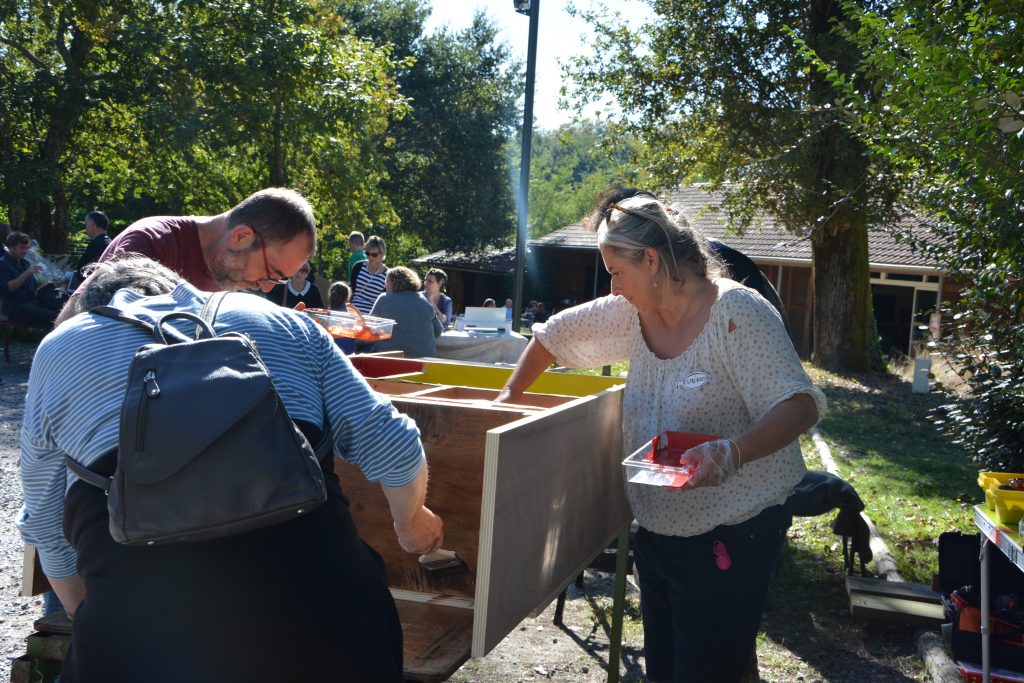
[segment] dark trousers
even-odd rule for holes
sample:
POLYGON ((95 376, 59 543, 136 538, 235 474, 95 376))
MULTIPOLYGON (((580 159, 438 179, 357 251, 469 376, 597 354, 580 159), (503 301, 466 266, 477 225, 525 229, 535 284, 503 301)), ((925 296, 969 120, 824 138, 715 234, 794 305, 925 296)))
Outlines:
POLYGON ((20 303, 9 306, 7 310, 7 317, 12 322, 43 326, 52 325, 60 310, 60 304, 52 305, 47 300, 37 300, 20 303))
POLYGON ((751 657, 766 597, 791 518, 789 505, 770 507, 752 519, 737 525, 724 525, 699 536, 679 537, 659 535, 641 527, 636 536, 634 550, 640 581, 647 679, 660 683, 732 683, 740 680, 751 657), (731 567, 722 570, 716 562, 715 541, 723 542, 731 560, 731 567))
POLYGON ((51 283, 37 289, 33 300, 9 304, 6 309, 6 315, 10 321, 20 323, 42 326, 47 326, 52 324, 59 313, 64 303, 56 289, 51 283))

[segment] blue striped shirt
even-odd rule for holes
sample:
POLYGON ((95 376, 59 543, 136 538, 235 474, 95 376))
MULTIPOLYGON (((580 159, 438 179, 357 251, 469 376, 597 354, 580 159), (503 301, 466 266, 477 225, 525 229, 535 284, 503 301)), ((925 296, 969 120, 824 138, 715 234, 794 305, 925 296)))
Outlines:
MULTIPOLYGON (((37 547, 45 575, 60 579, 75 574, 75 553, 62 534, 63 506, 66 490, 76 479, 63 462, 65 453, 86 466, 117 446, 121 404, 125 393, 128 368, 137 349, 149 340, 143 332, 125 323, 86 313, 65 322, 41 342, 31 368, 21 436, 21 474, 25 502, 16 522, 25 541, 37 547)), ((290 416, 322 427, 326 417, 331 425, 336 454, 360 467, 369 480, 400 488, 412 482, 426 463, 416 423, 396 411, 388 399, 374 392, 339 350, 325 330, 305 316, 250 294, 231 294, 224 301, 217 316, 216 330, 243 332, 255 341, 290 416)), ((200 314, 206 295, 184 282, 168 295, 145 297, 125 289, 116 294, 112 304, 152 323, 172 309, 200 314)), ((186 334, 194 324, 179 320, 171 323, 186 334)), ((190 416, 183 416, 182 429, 187 429, 190 416)))

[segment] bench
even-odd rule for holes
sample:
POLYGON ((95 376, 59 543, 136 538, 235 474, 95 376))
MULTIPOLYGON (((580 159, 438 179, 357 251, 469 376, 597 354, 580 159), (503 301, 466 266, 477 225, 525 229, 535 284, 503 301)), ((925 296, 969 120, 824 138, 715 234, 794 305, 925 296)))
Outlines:
POLYGON ((34 329, 46 331, 50 329, 50 325, 41 325, 26 323, 14 322, 10 320, 4 315, 0 313, 0 331, 2 331, 4 360, 10 363, 10 334, 12 329, 34 329))

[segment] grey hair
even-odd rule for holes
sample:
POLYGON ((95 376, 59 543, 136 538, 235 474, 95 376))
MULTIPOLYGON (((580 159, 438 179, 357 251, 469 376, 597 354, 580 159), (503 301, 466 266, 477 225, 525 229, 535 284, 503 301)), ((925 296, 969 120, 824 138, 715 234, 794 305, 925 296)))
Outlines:
POLYGON ((662 203, 648 195, 640 194, 603 206, 597 233, 599 246, 608 246, 618 255, 633 262, 641 262, 646 248, 654 249, 660 256, 659 270, 676 283, 684 283, 688 273, 704 278, 721 277, 725 272, 725 265, 710 248, 707 238, 699 231, 691 227, 683 214, 675 212, 670 213, 662 203))
POLYGON ((146 257, 135 255, 129 255, 112 261, 93 264, 86 269, 88 277, 80 294, 79 311, 87 311, 96 307, 109 304, 115 293, 122 289, 128 289, 147 296, 169 293, 184 281, 181 276, 157 262, 146 257))

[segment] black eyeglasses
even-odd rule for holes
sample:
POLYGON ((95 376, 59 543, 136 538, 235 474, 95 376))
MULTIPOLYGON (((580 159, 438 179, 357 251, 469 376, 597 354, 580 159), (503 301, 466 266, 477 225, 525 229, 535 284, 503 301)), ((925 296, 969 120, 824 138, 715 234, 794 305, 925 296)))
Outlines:
POLYGON ((268 260, 264 241, 262 237, 258 232, 254 231, 260 241, 260 246, 265 267, 266 277, 257 280, 258 283, 279 284, 283 284, 288 282, 290 278, 273 278, 270 273, 268 260))

